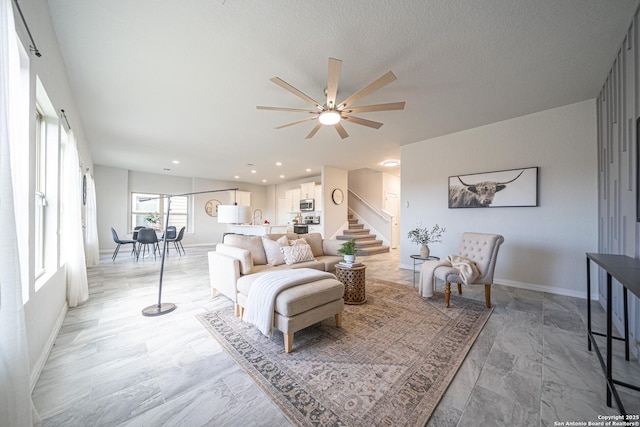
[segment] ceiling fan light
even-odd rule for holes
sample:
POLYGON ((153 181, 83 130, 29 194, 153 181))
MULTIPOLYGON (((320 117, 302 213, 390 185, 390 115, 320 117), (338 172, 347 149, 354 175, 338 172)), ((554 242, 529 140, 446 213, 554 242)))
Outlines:
POLYGON ((326 125, 333 125, 340 122, 341 118, 340 114, 335 111, 331 110, 329 111, 325 111, 320 114, 319 119, 318 119, 321 124, 326 125))

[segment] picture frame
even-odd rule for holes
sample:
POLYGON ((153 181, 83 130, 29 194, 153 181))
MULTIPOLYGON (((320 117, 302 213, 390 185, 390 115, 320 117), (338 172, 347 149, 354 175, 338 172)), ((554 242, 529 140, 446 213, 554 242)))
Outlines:
POLYGON ((504 170, 489 172, 449 176, 448 183, 448 205, 449 209, 462 208, 486 208, 509 207, 538 207, 538 167, 527 167, 525 168, 504 170))

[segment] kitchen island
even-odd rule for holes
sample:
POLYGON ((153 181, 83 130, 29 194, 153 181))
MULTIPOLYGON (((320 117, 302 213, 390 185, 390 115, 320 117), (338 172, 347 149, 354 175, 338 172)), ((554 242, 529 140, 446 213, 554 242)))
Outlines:
POLYGON ((293 232, 292 226, 288 225, 279 225, 264 224, 260 225, 233 225, 229 226, 229 232, 237 234, 250 235, 263 236, 269 234, 284 234, 288 232, 293 232))

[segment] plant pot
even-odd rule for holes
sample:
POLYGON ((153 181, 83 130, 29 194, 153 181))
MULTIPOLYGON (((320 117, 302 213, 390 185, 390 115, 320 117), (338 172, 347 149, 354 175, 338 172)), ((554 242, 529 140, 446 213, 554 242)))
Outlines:
POLYGON ((353 263, 355 260, 356 255, 344 255, 344 261, 348 263, 353 263))
POLYGON ((429 257, 430 251, 429 247, 426 245, 422 245, 420 248, 420 257, 425 259, 429 257))

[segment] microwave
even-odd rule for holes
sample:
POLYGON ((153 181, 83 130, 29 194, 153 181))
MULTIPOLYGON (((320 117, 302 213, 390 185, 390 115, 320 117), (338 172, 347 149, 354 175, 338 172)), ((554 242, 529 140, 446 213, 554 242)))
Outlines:
POLYGON ((300 201, 300 211, 304 212, 305 211, 314 211, 315 209, 314 199, 304 199, 300 201))

